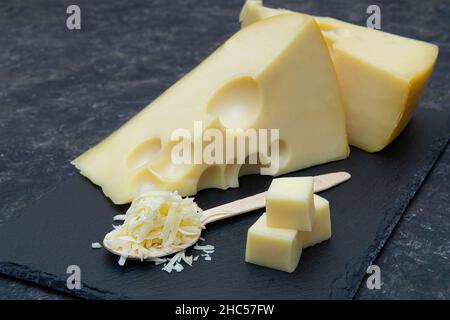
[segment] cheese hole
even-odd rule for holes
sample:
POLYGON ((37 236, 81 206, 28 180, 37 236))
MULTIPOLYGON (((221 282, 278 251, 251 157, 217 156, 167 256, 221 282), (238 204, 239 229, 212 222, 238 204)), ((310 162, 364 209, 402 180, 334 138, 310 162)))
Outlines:
POLYGON ((247 175, 258 174, 260 173, 260 169, 263 167, 267 167, 269 165, 263 165, 262 162, 266 163, 266 161, 261 161, 261 159, 264 159, 265 155, 261 153, 254 154, 254 156, 258 157, 255 159, 257 159, 256 163, 250 163, 251 157, 251 155, 247 156, 246 160, 245 158, 245 162, 240 168, 239 173, 239 177, 247 175))
POLYGON ((144 168, 139 171, 139 172, 134 178, 131 183, 132 188, 134 191, 134 197, 136 197, 141 194, 149 191, 158 190, 162 188, 162 181, 156 176, 144 168))
POLYGON ((141 167, 145 165, 155 158, 161 149, 162 145, 161 144, 161 140, 158 138, 154 138, 146 141, 142 143, 135 148, 130 155, 127 160, 127 165, 132 168, 137 168, 141 167))
POLYGON ((262 103, 261 91, 257 82, 251 77, 245 76, 230 81, 217 91, 210 100, 207 107, 208 112, 217 116, 222 125, 227 128, 240 128, 245 129, 251 127, 257 119, 261 111, 262 103))
POLYGON ((201 190, 209 188, 216 187, 219 185, 223 188, 227 187, 226 186, 224 179, 224 168, 218 165, 214 165, 212 166, 207 168, 201 175, 198 182, 197 187, 198 190, 201 190))
POLYGON ((278 144, 278 155, 277 155, 271 151, 275 151, 272 147, 275 141, 270 144, 267 155, 259 152, 253 155, 257 157, 257 163, 250 163, 250 155, 245 159, 245 163, 240 167, 239 172, 239 177, 247 175, 257 174, 261 174, 261 168, 268 168, 276 165, 276 161, 278 160, 278 168, 281 169, 286 166, 289 160, 289 150, 287 144, 284 140, 275 140, 278 144))
POLYGON ((193 165, 189 164, 175 164, 171 162, 167 162, 164 166, 164 164, 156 166, 152 166, 151 169, 153 169, 156 174, 160 175, 162 179, 166 179, 173 180, 178 179, 183 177, 189 172, 193 169, 193 165))
POLYGON ((187 174, 192 171, 193 167, 193 146, 190 142, 190 148, 184 149, 180 149, 181 153, 177 153, 178 159, 172 159, 172 152, 176 145, 178 145, 178 142, 171 142, 164 146, 164 150, 160 154, 156 160, 148 164, 147 169, 154 174, 158 176, 163 180, 173 180, 178 179, 183 177, 187 174), (189 153, 185 155, 188 158, 184 158, 184 153, 185 151, 189 153))

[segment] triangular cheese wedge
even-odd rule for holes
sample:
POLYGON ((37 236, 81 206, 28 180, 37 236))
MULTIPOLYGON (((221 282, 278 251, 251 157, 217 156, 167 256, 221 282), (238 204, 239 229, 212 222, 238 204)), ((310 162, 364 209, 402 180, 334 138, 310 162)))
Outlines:
POLYGON ((202 130, 214 128, 223 133, 229 128, 279 129, 279 166, 273 174, 278 175, 311 166, 347 157, 349 152, 346 135, 343 109, 332 62, 316 22, 310 16, 299 14, 287 14, 262 21, 240 31, 234 35, 199 65, 111 135, 73 161, 82 174, 101 187, 106 195, 118 204, 128 203, 138 194, 148 190, 176 190, 182 195, 192 195, 202 188, 225 188, 238 186, 238 176, 255 170, 241 170, 241 164, 220 163, 209 165, 204 163, 176 164, 172 161, 172 152, 177 142, 170 140, 175 129, 187 129, 191 133, 193 145, 203 138, 194 136, 194 122, 202 121, 202 130))

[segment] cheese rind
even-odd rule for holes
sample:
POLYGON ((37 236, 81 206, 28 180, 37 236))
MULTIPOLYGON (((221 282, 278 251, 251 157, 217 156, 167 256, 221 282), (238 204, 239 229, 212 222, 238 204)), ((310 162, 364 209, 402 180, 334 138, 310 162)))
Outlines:
POLYGON ((297 230, 268 227, 266 220, 266 215, 265 213, 248 229, 246 248, 245 261, 251 263, 287 272, 293 272, 298 265, 302 250, 302 240, 297 230))
MULTIPOLYGON (((433 69, 438 53, 438 47, 432 44, 403 37, 325 17, 315 17, 326 41, 335 66, 343 98, 350 144, 370 152, 380 151, 396 138, 408 124, 420 99, 421 94, 433 69)), ((248 0, 241 11, 240 20, 243 28, 263 19, 284 14, 291 11, 280 9, 264 8, 261 0, 248 0)))
POLYGON ((300 236, 302 240, 303 249, 309 247, 313 246, 317 244, 326 240, 330 239, 332 233, 331 229, 330 208, 328 200, 324 199, 324 198, 314 194, 314 202, 315 210, 314 221, 314 225, 311 232, 300 232, 300 236))
POLYGON ((239 186, 238 176, 253 170, 240 172, 241 163, 230 164, 222 163, 210 165, 205 163, 175 164, 170 155, 178 141, 172 141, 171 136, 175 129, 186 129, 192 138, 188 143, 206 146, 203 137, 194 137, 194 122, 201 121, 203 130, 216 129, 223 133, 232 126, 259 129, 279 129, 280 166, 273 174, 278 175, 326 162, 347 158, 349 152, 346 135, 344 114, 336 77, 328 51, 315 21, 310 16, 299 14, 289 14, 266 19, 236 33, 198 66, 167 90, 159 97, 104 140, 71 162, 88 178, 103 189, 104 193, 117 204, 127 203, 143 192, 155 190, 176 190, 182 195, 192 195, 202 188, 226 188, 239 186))
POLYGON ((273 180, 266 194, 267 225, 271 227, 293 229, 304 231, 309 231, 313 230, 315 212, 314 208, 313 187, 314 183, 312 177, 289 177, 285 178, 278 178, 273 180))

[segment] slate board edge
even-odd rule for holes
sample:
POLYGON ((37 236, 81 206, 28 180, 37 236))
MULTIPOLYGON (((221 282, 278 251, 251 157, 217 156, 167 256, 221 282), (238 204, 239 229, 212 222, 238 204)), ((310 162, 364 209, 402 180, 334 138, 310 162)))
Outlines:
POLYGON ((75 289, 71 290, 67 288, 66 279, 61 279, 54 275, 43 271, 36 271, 26 266, 10 262, 0 262, 0 273, 24 281, 38 285, 42 287, 68 294, 77 298, 93 300, 120 300, 129 299, 129 297, 120 295, 115 293, 91 287, 82 282, 80 290, 75 289))
MULTIPOLYGON (((412 181, 408 189, 408 193, 407 200, 395 210, 399 213, 394 213, 389 224, 388 222, 385 228, 378 231, 376 237, 380 241, 376 241, 371 247, 376 247, 372 250, 367 250, 367 254, 360 259, 354 258, 357 261, 362 261, 359 268, 360 272, 353 275, 354 280, 352 281, 353 285, 349 288, 338 284, 341 282, 345 283, 345 278, 349 276, 348 273, 335 280, 336 286, 333 286, 330 293, 330 298, 336 297, 336 293, 342 290, 349 292, 348 299, 353 299, 361 286, 365 277, 365 269, 372 264, 378 256, 395 228, 413 199, 421 187, 444 152, 450 141, 448 138, 441 138, 434 141, 432 150, 438 150, 437 156, 431 155, 429 163, 419 171, 425 173, 422 175, 418 174, 416 179, 412 181)), ((351 261, 347 266, 352 263, 351 261)), ((346 269, 352 269, 347 267, 346 269)))

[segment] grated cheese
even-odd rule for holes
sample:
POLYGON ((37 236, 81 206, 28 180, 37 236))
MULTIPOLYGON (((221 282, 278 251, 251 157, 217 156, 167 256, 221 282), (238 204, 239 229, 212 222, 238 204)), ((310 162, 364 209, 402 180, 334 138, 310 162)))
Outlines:
MULTIPOLYGON (((152 191, 141 195, 134 200, 125 215, 115 215, 113 221, 124 221, 124 223, 116 228, 105 236, 105 242, 109 247, 122 254, 137 256, 142 260, 152 255, 153 252, 171 252, 184 246, 199 236, 203 227, 200 222, 201 210, 193 200, 192 198, 183 198, 175 192, 159 191, 152 191)), ((175 263, 168 262, 165 268, 171 271, 175 263)), ((184 259, 181 255, 176 255, 178 260, 184 259)))
POLYGON ((91 244, 91 248, 93 249, 97 249, 102 248, 102 246, 99 242, 95 242, 91 244))
POLYGON ((179 263, 177 263, 173 268, 175 271, 180 272, 185 268, 179 263))
MULTIPOLYGON (((197 238, 201 241, 205 241, 204 237, 199 237, 201 230, 205 228, 200 222, 201 210, 195 203, 192 198, 183 198, 175 192, 153 191, 140 196, 133 201, 130 207, 124 215, 120 214, 113 217, 113 221, 123 221, 122 225, 112 225, 113 230, 105 236, 105 243, 110 247, 121 254, 118 264, 124 266, 130 255, 137 256, 142 260, 146 259, 154 252, 160 253, 161 251, 172 252, 172 250, 182 248, 184 244, 191 243, 193 239, 197 238)), ((212 260, 210 254, 214 253, 215 247, 211 245, 199 245, 197 242, 193 249, 203 252, 199 255, 187 255, 185 250, 180 251, 167 258, 150 258, 155 265, 163 265, 162 270, 169 273, 173 271, 180 272, 184 270, 183 263, 190 266, 201 257, 208 261, 212 260)), ((101 243, 92 243, 92 248, 101 248, 101 243)))
POLYGON ((202 254, 202 255, 204 258, 204 260, 209 261, 211 261, 211 258, 209 254, 202 254))
POLYGON ((194 247, 195 250, 202 250, 200 251, 209 250, 213 250, 216 248, 212 245, 203 245, 203 246, 196 244, 194 247))
POLYGON ((183 260, 187 265, 192 266, 193 261, 193 257, 192 255, 188 256, 185 255, 185 253, 182 257, 183 260))
POLYGON ((169 273, 171 273, 174 268, 175 264, 178 264, 178 260, 181 255, 184 254, 184 251, 183 251, 176 253, 170 260, 167 264, 166 263, 162 269, 163 270, 169 273))
POLYGON ((118 263, 120 266, 124 266, 128 256, 124 254, 122 255, 121 255, 119 260, 118 263))
POLYGON ((122 214, 118 214, 120 215, 116 215, 113 217, 113 221, 125 221, 126 217, 126 215, 122 214))

